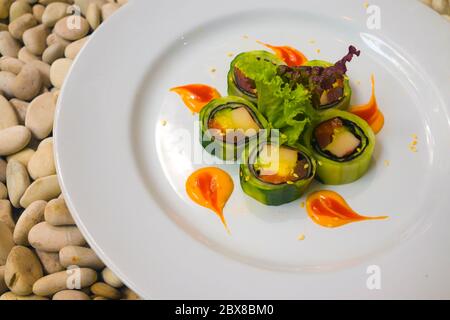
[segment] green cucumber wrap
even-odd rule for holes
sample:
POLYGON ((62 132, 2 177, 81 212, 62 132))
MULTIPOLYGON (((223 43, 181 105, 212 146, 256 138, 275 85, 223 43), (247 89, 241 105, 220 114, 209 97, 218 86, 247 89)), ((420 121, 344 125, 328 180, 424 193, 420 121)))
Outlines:
POLYGON ((369 169, 374 151, 376 142, 375 135, 367 122, 355 115, 345 111, 337 110, 329 110, 322 113, 320 119, 307 130, 303 138, 305 146, 312 152, 313 156, 317 161, 317 171, 316 178, 321 182, 328 185, 338 185, 347 184, 357 180, 363 176, 369 169), (348 125, 354 134, 360 138, 361 143, 356 152, 345 158, 337 158, 330 154, 320 149, 314 137, 314 130, 320 124, 326 121, 335 118, 340 118, 348 125))
POLYGON ((221 159, 234 161, 240 158, 242 152, 249 141, 258 137, 258 134, 248 137, 239 141, 230 142, 225 139, 221 139, 214 135, 209 126, 211 120, 215 115, 218 112, 225 109, 231 109, 244 107, 248 112, 260 129, 268 129, 268 123, 255 106, 249 101, 240 97, 232 96, 228 96, 215 99, 206 105, 201 111, 199 116, 200 122, 200 141, 203 147, 210 153, 221 159))
POLYGON ((267 66, 284 64, 284 62, 275 55, 269 52, 261 50, 256 51, 244 52, 235 57, 231 63, 227 78, 228 84, 228 94, 232 96, 239 96, 248 100, 257 105, 258 99, 257 92, 251 92, 239 87, 237 78, 236 77, 236 67, 241 71, 243 76, 247 77, 248 81, 252 82, 252 86, 256 86, 254 75, 256 70, 258 71, 267 68, 267 66))
POLYGON ((243 190, 247 195, 266 205, 273 206, 277 206, 297 200, 302 196, 314 179, 317 167, 316 162, 312 157, 310 151, 304 147, 298 144, 294 147, 287 147, 298 151, 308 164, 308 174, 306 178, 289 183, 278 184, 274 184, 264 181, 258 177, 253 166, 259 150, 264 146, 264 143, 257 145, 250 145, 246 147, 240 167, 240 183, 243 190))

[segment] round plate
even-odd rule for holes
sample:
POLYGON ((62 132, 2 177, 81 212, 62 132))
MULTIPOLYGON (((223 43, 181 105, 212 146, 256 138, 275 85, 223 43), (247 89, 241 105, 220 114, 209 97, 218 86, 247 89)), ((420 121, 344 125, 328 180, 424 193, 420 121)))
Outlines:
MULTIPOLYGON (((445 194, 450 171, 450 91, 450 26, 418 1, 373 1, 369 7, 361 1, 335 1, 261 0, 212 2, 203 0, 181 2, 170 0, 154 5, 149 1, 133 1, 103 25, 77 59, 60 97, 55 126, 56 159, 62 189, 69 207, 79 227, 94 250, 130 287, 145 298, 185 298, 189 299, 220 298, 282 299, 319 298, 450 298, 449 249, 450 201, 445 194), (238 53, 262 48, 256 40, 278 45, 292 45, 312 59, 335 61, 344 55, 351 43, 363 52, 349 64, 349 73, 354 91, 353 103, 361 103, 370 97, 370 74, 375 74, 378 102, 386 117, 386 126, 379 135, 373 164, 368 174, 353 184, 330 188, 342 194, 354 209, 366 215, 388 215, 390 219, 353 224, 337 229, 321 228, 308 219, 300 200, 280 207, 267 207, 246 196, 240 189, 237 165, 217 164, 214 158, 204 154, 198 142, 196 119, 169 88, 188 83, 207 83, 226 95, 226 75, 231 60, 238 53), (211 164, 219 166, 230 173, 237 186, 224 212, 232 234, 227 234, 216 216, 188 199, 183 183, 194 170, 211 164), (365 283, 380 272, 381 288, 376 291, 365 283), (414 136, 418 137, 417 153, 408 148, 414 136), (306 236, 304 241, 297 240, 300 233, 306 236), (381 18, 378 29, 375 19, 381 18)), ((315 184, 311 190, 325 187, 315 184)))

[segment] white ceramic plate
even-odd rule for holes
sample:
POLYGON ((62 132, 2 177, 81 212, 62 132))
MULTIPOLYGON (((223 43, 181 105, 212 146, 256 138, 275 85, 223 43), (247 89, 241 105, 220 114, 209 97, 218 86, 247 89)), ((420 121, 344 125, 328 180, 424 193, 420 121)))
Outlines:
POLYGON ((266 299, 339 298, 450 298, 450 205, 447 186, 450 174, 450 26, 418 1, 371 1, 380 9, 381 29, 369 29, 366 24, 368 15, 363 1, 234 0, 210 2, 206 0, 153 2, 134 0, 99 29, 77 60, 61 95, 55 130, 56 156, 61 185, 68 204, 80 228, 90 244, 113 270, 132 288, 145 298, 262 298, 266 299), (321 228, 309 220, 299 201, 276 208, 264 206, 244 195, 239 186, 237 165, 221 166, 234 177, 236 188, 224 211, 233 235, 227 234, 216 216, 189 200, 184 189, 185 180, 194 169, 207 165, 195 163, 183 143, 194 131, 194 118, 169 87, 190 83, 208 83, 226 94, 226 73, 233 54, 262 47, 255 40, 297 47, 309 57, 334 61, 343 56, 351 43, 361 49, 363 55, 351 62, 349 72, 355 92, 353 103, 366 102, 370 93, 370 74, 375 73, 379 103, 386 117, 385 129, 379 134, 374 164, 367 175, 355 184, 331 188, 341 193, 356 210, 369 215, 389 214, 389 220, 359 223, 336 229, 321 228), (367 267, 377 265, 381 271, 381 290, 369 290, 366 285, 367 267), (413 154, 408 147, 414 134, 418 136, 418 152, 413 154), (296 240, 300 233, 307 235, 304 241, 296 240))

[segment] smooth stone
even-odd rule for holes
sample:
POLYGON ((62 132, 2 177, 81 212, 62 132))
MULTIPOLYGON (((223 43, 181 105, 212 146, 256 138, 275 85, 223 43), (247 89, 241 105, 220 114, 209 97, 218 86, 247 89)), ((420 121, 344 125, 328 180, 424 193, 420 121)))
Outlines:
POLYGON ((81 291, 77 290, 64 290, 59 292, 57 292, 54 296, 53 294, 52 300, 68 300, 72 301, 79 300, 91 300, 89 296, 85 293, 81 291))
POLYGON ((124 286, 124 283, 114 274, 112 270, 106 267, 106 268, 103 269, 102 273, 102 277, 105 283, 109 284, 111 286, 116 288, 120 288, 124 286))
POLYGON ((24 125, 25 121, 25 119, 29 103, 29 102, 24 101, 19 99, 14 98, 9 101, 13 108, 14 108, 19 121, 20 126, 21 125, 24 125))
POLYGON ((7 162, 2 158, 0 158, 0 182, 5 183, 6 181, 6 170, 7 162))
POLYGON ((23 126, 14 126, 1 130, 0 131, 0 156, 5 156, 13 154, 23 149, 29 142, 31 138, 31 133, 29 129, 23 126))
POLYGON ((28 163, 35 152, 33 149, 27 147, 18 152, 11 155, 7 156, 7 161, 15 160, 20 162, 21 163, 26 167, 27 167, 28 163))
POLYGON ((40 178, 56 174, 56 169, 54 161, 53 148, 53 138, 51 137, 42 141, 39 145, 36 151, 29 161, 28 166, 28 171, 32 179, 36 180, 40 178))
POLYGON ((14 94, 12 90, 12 85, 15 80, 16 76, 14 73, 6 71, 0 71, 0 91, 7 99, 14 97, 14 94))
POLYGON ((32 8, 29 2, 25 0, 18 0, 14 2, 13 2, 10 8, 9 17, 10 22, 14 21, 14 20, 23 15, 27 13, 31 13, 32 12, 32 8))
POLYGON ((51 82, 56 88, 61 89, 63 85, 65 79, 72 65, 73 61, 73 60, 65 58, 63 58, 55 61, 51 66, 50 74, 50 78, 51 82))
POLYGON ((39 250, 36 250, 36 254, 37 254, 40 260, 46 275, 56 273, 64 270, 65 268, 60 264, 59 257, 59 253, 52 253, 39 250))
POLYGON ((46 207, 44 216, 46 221, 51 224, 55 226, 60 226, 75 225, 75 221, 74 221, 70 212, 66 204, 64 199, 58 199, 54 199, 49 202, 46 207))
POLYGON ((5 56, 0 59, 0 67, 1 71, 5 71, 10 72, 16 75, 20 72, 25 63, 20 60, 16 58, 5 56))
POLYGON ((78 40, 84 37, 88 34, 90 26, 86 19, 82 17, 74 15, 75 16, 68 16, 61 19, 57 22, 54 28, 54 33, 66 40, 73 41, 78 40))
POLYGON ((5 199, 1 199, 0 202, 0 221, 7 225, 10 229, 12 231, 13 231, 15 227, 15 223, 12 214, 12 209, 10 201, 5 199))
POLYGON ((59 2, 53 2, 55 3, 51 3, 46 7, 42 17, 42 23, 48 27, 54 27, 57 22, 63 18, 68 15, 67 10, 69 6, 67 3, 59 2))
POLYGON ((89 288, 94 295, 103 297, 108 299, 117 300, 121 298, 121 293, 115 288, 105 283, 101 282, 98 282, 93 285, 89 288))
POLYGON ((50 74, 50 65, 47 63, 43 61, 38 60, 34 60, 29 62, 29 64, 35 67, 39 71, 41 78, 43 86, 47 89, 51 87, 50 74))
POLYGON ((33 15, 39 23, 42 23, 42 17, 46 7, 40 4, 36 4, 32 7, 32 11, 33 15))
POLYGON ((34 284, 33 289, 34 294, 41 296, 50 296, 58 292, 69 289, 76 289, 74 288, 68 288, 68 286, 74 285, 76 281, 71 282, 71 278, 75 278, 75 272, 79 277, 79 284, 81 288, 76 288, 79 289, 91 286, 97 279, 97 274, 94 270, 85 268, 82 268, 74 270, 69 271, 64 271, 48 275, 40 279, 34 284))
POLYGON ((1 0, 0 3, 0 19, 4 19, 8 18, 9 14, 9 11, 11 6, 13 2, 13 0, 1 0))
POLYGON ((88 36, 76 41, 75 41, 68 45, 65 49, 65 57, 69 59, 74 60, 80 51, 89 39, 89 36, 88 36))
POLYGON ((46 177, 37 179, 29 186, 20 200, 20 204, 23 208, 27 208, 31 203, 35 201, 40 200, 48 201, 58 197, 61 192, 57 177, 56 175, 46 177))
POLYGON ((37 25, 37 21, 34 16, 30 13, 27 13, 14 20, 14 21, 9 24, 8 29, 12 37, 13 37, 18 40, 22 40, 23 35, 25 31, 37 25))
POLYGON ((65 50, 63 45, 59 43, 53 43, 52 45, 48 46, 46 50, 43 52, 42 59, 45 62, 51 65, 56 60, 64 57, 64 52, 65 50))
POLYGON ((13 238, 12 233, 9 227, 4 223, 0 221, 0 266, 5 265, 8 256, 11 250, 15 245, 13 238))
POLYGON ((29 249, 23 246, 14 246, 8 256, 5 268, 5 282, 10 290, 15 294, 25 296, 32 294, 32 289, 35 282, 39 279, 43 277, 43 271, 39 260, 35 254, 29 249))
POLYGON ((6 98, 2 95, 0 95, 0 130, 18 125, 19 123, 17 116, 14 109, 6 98))
POLYGON ((49 33, 47 27, 42 24, 35 27, 31 28, 24 32, 23 37, 23 41, 26 48, 32 53, 39 56, 43 54, 44 50, 47 48, 46 39, 49 33))
POLYGON ((39 223, 44 221, 44 212, 47 201, 38 200, 29 205, 23 212, 20 216, 18 220, 14 229, 13 236, 14 242, 19 245, 28 246, 30 245, 28 238, 29 233, 32 228, 39 223))
POLYGON ((90 268, 96 270, 100 270, 105 267, 104 263, 103 263, 92 249, 78 246, 68 246, 61 249, 59 253, 59 257, 61 265, 67 268, 68 267, 74 265, 80 267, 85 267, 90 268))
POLYGON ((0 300, 19 300, 23 301, 32 300, 49 300, 48 298, 36 295, 23 296, 17 295, 11 292, 7 292, 0 296, 0 300))
POLYGON ((86 18, 92 30, 96 30, 101 23, 101 11, 98 6, 94 3, 90 3, 87 9, 86 14, 86 18))
POLYGON ((6 284, 4 280, 4 276, 5 266, 0 266, 0 295, 1 295, 7 291, 8 291, 8 286, 7 288, 6 284))
POLYGON ((18 57, 18 53, 20 49, 20 45, 18 41, 13 38, 9 31, 1 31, 0 34, 0 54, 3 56, 18 57))
POLYGON ((41 140, 49 136, 53 128, 53 123, 57 100, 54 94, 50 92, 48 92, 40 95, 33 100, 28 107, 28 109, 25 120, 25 126, 30 129, 34 137, 41 140))
MULTIPOLYGON (((0 180, 0 200, 7 199, 8 199, 8 193, 6 185, 2 182, 0 180)), ((0 207, 0 212, 1 210, 1 205, 0 207)), ((1 216, 1 212, 0 214, 1 216)))
POLYGON ((20 200, 23 195, 30 185, 30 180, 25 166, 20 162, 16 160, 9 160, 7 166, 7 186, 10 200, 12 204, 15 208, 20 208, 20 200))
POLYGON ((42 251, 51 252, 59 252, 63 248, 69 246, 82 246, 86 244, 86 242, 77 227, 73 226, 55 227, 46 222, 41 222, 33 227, 30 231, 28 238, 29 242, 34 248, 42 251))
POLYGON ((15 97, 22 100, 29 101, 33 99, 41 92, 42 86, 42 79, 39 71, 36 67, 29 63, 27 63, 16 77, 12 84, 11 89, 15 97))
POLYGON ((28 63, 36 60, 40 60, 40 57, 37 56, 30 52, 26 47, 22 47, 19 51, 18 54, 18 58, 22 61, 26 63, 28 63))

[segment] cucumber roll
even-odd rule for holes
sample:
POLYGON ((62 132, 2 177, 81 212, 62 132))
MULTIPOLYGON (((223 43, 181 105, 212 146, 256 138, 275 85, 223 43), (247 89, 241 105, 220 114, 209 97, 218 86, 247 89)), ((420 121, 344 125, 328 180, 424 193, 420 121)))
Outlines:
POLYGON ((251 197, 264 204, 269 205, 276 206, 291 202, 301 197, 314 178, 316 170, 316 163, 307 149, 299 145, 295 147, 283 146, 270 142, 264 142, 256 146, 247 146, 246 151, 243 155, 243 160, 240 166, 240 178, 241 186, 244 192, 251 197))
POLYGON ((258 133, 262 130, 268 127, 267 122, 252 103, 242 98, 233 96, 214 99, 201 110, 200 117, 200 139, 203 146, 208 152, 224 160, 237 160, 244 149, 247 142, 258 137, 258 133))
POLYGON ((258 100, 257 90, 255 81, 250 74, 255 74, 267 69, 266 65, 281 65, 285 63, 275 55, 266 51, 252 51, 239 54, 231 63, 230 69, 228 75, 228 94, 234 96, 240 96, 256 104, 258 100))
MULTIPOLYGON (((342 77, 338 77, 335 81, 330 89, 324 90, 319 90, 313 93, 313 104, 316 109, 320 111, 331 109, 347 110, 350 104, 351 99, 352 95, 352 90, 350 84, 349 78, 345 73, 342 77)), ((312 60, 307 62, 304 66, 329 68, 328 67, 333 67, 332 63, 320 60, 312 60)))
POLYGON ((318 161, 317 174, 317 178, 325 184, 332 185, 337 185, 346 184, 357 180, 363 176, 369 168, 375 145, 375 136, 369 125, 362 119, 357 116, 347 112, 338 110, 331 110, 323 112, 319 121, 308 129, 304 137, 306 146, 313 152, 313 156, 318 161))

